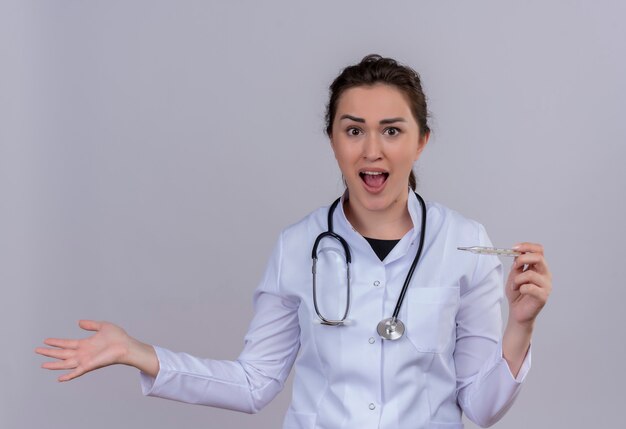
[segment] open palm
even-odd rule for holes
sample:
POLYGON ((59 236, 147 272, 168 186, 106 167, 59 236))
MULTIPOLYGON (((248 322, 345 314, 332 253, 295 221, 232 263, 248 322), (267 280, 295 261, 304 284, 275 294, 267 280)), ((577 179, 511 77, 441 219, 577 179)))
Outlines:
POLYGON ((54 348, 39 347, 34 352, 58 360, 42 364, 43 368, 54 370, 71 370, 58 378, 59 381, 69 381, 90 371, 107 366, 123 362, 123 358, 128 352, 129 344, 131 339, 123 329, 111 323, 82 320, 78 322, 81 328, 96 333, 85 339, 65 339, 49 338, 44 341, 45 344, 54 348))

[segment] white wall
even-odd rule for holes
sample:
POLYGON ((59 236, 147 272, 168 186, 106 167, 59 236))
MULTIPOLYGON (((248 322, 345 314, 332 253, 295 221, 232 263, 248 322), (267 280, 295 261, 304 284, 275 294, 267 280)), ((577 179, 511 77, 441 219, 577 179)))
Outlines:
POLYGON ((251 315, 251 296, 279 230, 342 192, 340 177, 322 129, 327 87, 341 68, 372 52, 395 57, 421 72, 433 115, 434 138, 417 167, 421 193, 484 223, 494 243, 504 246, 523 240, 543 242, 554 277, 554 293, 539 320, 533 344, 533 369, 515 406, 496 427, 512 429, 534 427, 617 427, 622 420, 624 335, 620 315, 625 297, 620 245, 625 242, 624 214, 626 73, 624 3, 571 1, 391 2, 365 1, 270 2, 138 1, 6 1, 0 3, 0 322, 2 384, 0 391, 0 427, 88 427, 279 427, 290 396, 287 388, 261 415, 252 416, 142 397, 135 369, 110 367, 63 385, 54 381, 58 375, 38 368, 44 359, 32 353, 46 336, 82 336, 75 322, 80 318, 113 320, 144 341, 215 358, 236 358, 251 315), (227 322, 232 334, 226 338, 220 328, 227 322))

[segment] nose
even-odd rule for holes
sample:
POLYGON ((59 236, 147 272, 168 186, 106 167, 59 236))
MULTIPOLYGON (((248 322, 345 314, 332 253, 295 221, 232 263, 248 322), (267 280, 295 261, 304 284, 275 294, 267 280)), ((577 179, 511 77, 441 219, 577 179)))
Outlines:
POLYGON ((375 133, 371 133, 364 139, 363 154, 363 158, 369 161, 374 161, 382 158, 382 142, 379 136, 375 133))

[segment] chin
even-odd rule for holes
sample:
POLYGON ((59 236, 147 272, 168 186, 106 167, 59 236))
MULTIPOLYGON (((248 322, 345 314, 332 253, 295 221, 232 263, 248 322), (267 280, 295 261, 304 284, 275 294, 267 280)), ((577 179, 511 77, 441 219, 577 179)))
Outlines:
MULTIPOLYGON (((371 194, 364 190, 362 190, 355 197, 360 205, 367 210, 372 211, 384 211, 390 208, 400 199, 401 195, 398 193, 390 193, 388 188, 382 192, 378 194, 371 194)), ((350 193, 351 197, 355 193, 350 193)))

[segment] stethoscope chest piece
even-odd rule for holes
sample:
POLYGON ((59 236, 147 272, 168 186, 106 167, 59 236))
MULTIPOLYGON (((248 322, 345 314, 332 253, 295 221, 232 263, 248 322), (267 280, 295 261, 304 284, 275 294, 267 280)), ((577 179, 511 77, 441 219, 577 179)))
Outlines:
POLYGON ((405 331, 405 327, 402 321, 394 317, 390 317, 379 322, 377 326, 377 331, 381 338, 388 340, 396 340, 402 337, 405 331))

